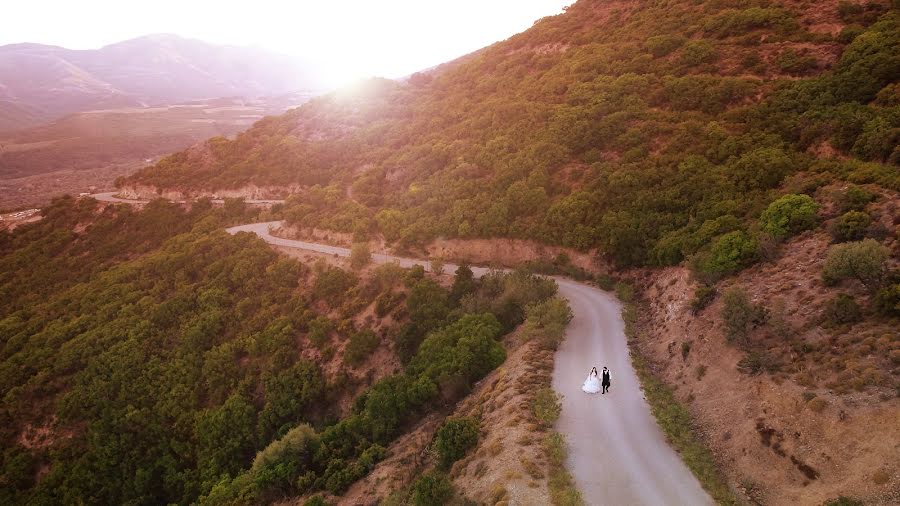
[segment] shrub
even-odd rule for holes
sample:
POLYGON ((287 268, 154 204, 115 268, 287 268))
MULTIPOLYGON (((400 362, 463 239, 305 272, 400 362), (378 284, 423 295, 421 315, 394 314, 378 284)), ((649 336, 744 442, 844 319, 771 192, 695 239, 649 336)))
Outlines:
POLYGON ((650 37, 645 42, 645 46, 650 53, 656 58, 665 56, 676 50, 684 44, 685 40, 684 37, 668 35, 659 35, 650 37))
POLYGON ((877 310, 882 314, 886 316, 900 316, 900 282, 891 283, 879 290, 876 294, 874 301, 877 310))
POLYGON ((864 188, 855 185, 851 185, 843 192, 839 200, 842 212, 855 211, 863 211, 869 203, 875 199, 875 195, 864 188))
POLYGON ((256 455, 250 471, 260 490, 284 493, 296 492, 294 485, 296 476, 303 474, 303 471, 310 468, 321 445, 319 438, 310 426, 304 424, 296 427, 287 432, 282 438, 274 441, 256 455))
POLYGON ((634 296, 634 288, 630 283, 626 282, 618 282, 615 286, 615 290, 617 298, 621 301, 627 303, 632 301, 634 296))
POLYGON ((787 49, 776 58, 776 64, 780 70, 786 73, 794 75, 801 75, 806 73, 811 70, 815 69, 818 65, 816 58, 811 56, 802 54, 792 49, 787 49))
POLYGON ((317 297, 325 301, 332 307, 337 307, 345 299, 347 292, 357 284, 358 280, 352 273, 336 268, 327 268, 317 276, 314 285, 314 292, 317 297))
POLYGON ((807 402, 807 407, 812 411, 816 413, 822 412, 828 404, 825 400, 817 397, 816 397, 807 402))
POLYGON ((435 258, 430 261, 430 269, 432 273, 439 276, 443 274, 445 264, 442 258, 435 258))
POLYGON ((731 9, 723 11, 707 20, 704 26, 706 31, 721 38, 732 36, 742 35, 750 31, 762 28, 771 28, 783 32, 789 32, 795 30, 797 26, 796 22, 791 16, 789 12, 782 9, 772 8, 751 7, 743 10, 737 10, 731 9))
POLYGON ((692 343, 688 341, 682 342, 681 349, 682 358, 686 361, 689 355, 690 351, 692 347, 692 343))
POLYGON ((303 503, 303 506, 331 506, 331 503, 327 502, 322 496, 318 495, 311 497, 303 503))
POLYGON ((742 231, 734 231, 723 235, 718 238, 707 255, 701 258, 700 271, 715 277, 730 274, 748 266, 758 258, 758 242, 742 231))
POLYGON ((825 320, 830 323, 837 325, 857 322, 861 320, 861 311, 859 306, 851 295, 841 293, 826 304, 823 313, 825 320))
POLYGON ((537 421, 545 427, 551 427, 557 420, 561 412, 560 396, 555 391, 550 388, 542 388, 535 392, 534 396, 531 402, 531 407, 532 413, 537 421))
POLYGON ((350 255, 350 262, 351 266, 354 270, 358 270, 364 267, 370 263, 372 259, 368 244, 363 242, 359 242, 352 245, 350 255))
POLYGON ((442 505, 448 502, 452 497, 454 492, 452 484, 445 474, 432 471, 421 476, 412 486, 412 503, 416 506, 433 506, 442 505))
POLYGON ((864 506, 863 502, 844 496, 840 496, 836 499, 833 499, 826 502, 824 506, 864 506))
POLYGON ((772 356, 759 351, 751 351, 738 361, 737 367, 740 372, 751 375, 760 374, 767 372, 774 372, 778 370, 778 365, 772 356))
POLYGON ((852 42, 855 38, 862 34, 866 29, 860 25, 856 24, 851 24, 844 27, 838 36, 838 41, 843 44, 848 44, 852 42))
POLYGON ((764 322, 766 318, 765 308, 751 303, 747 294, 742 288, 734 287, 725 292, 723 298, 724 305, 721 314, 725 328, 726 336, 729 342, 745 345, 750 328, 764 322))
POLYGON ((691 66, 695 66, 715 61, 717 58, 717 53, 714 47, 710 42, 703 40, 693 40, 684 45, 680 59, 680 64, 691 66))
POLYGON ((763 230, 778 240, 782 240, 801 231, 813 228, 816 224, 819 205, 807 195, 788 194, 781 197, 770 204, 760 217, 760 222, 763 230))
POLYGON ((309 322, 308 327, 309 332, 308 337, 314 345, 320 348, 327 342, 330 334, 333 329, 333 322, 324 316, 319 316, 309 322))
POLYGON ((695 315, 710 304, 714 299, 717 292, 716 287, 702 284, 696 288, 691 304, 691 310, 693 315, 695 315))
POLYGON ((867 213, 860 211, 849 211, 838 218, 828 229, 835 242, 859 241, 864 238, 872 221, 871 217, 867 213))
POLYGON ((377 335, 371 329, 366 329, 355 333, 351 336, 345 350, 344 358, 344 362, 349 365, 354 366, 361 364, 378 346, 380 341, 377 335))
POLYGON ((444 469, 449 469, 454 462, 465 456, 468 451, 476 446, 479 438, 479 425, 477 419, 470 417, 460 417, 458 418, 450 418, 440 427, 435 436, 434 447, 437 454, 438 466, 444 469))
POLYGON ((527 337, 540 339, 546 348, 555 350, 564 337, 566 327, 573 317, 572 312, 566 300, 560 297, 553 297, 526 307, 526 317, 523 330, 527 337))
POLYGON ((887 248, 873 239, 866 239, 862 241, 845 243, 833 246, 829 249, 823 269, 823 279, 827 285, 833 285, 845 279, 856 279, 872 290, 876 289, 883 279, 885 272, 885 266, 889 252, 887 248))

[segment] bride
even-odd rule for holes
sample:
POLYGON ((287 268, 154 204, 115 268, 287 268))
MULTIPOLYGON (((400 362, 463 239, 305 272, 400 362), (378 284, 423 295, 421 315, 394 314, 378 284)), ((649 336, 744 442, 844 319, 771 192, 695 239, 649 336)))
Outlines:
POLYGON ((599 393, 601 390, 601 384, 598 373, 596 367, 592 367, 588 377, 583 384, 582 390, 587 393, 599 393))

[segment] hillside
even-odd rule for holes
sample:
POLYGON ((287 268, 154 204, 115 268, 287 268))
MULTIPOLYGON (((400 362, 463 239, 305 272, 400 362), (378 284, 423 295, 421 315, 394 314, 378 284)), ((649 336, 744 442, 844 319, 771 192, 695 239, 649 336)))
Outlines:
POLYGON ((506 351, 497 339, 524 321, 527 307, 554 300, 555 284, 526 273, 494 274, 479 282, 467 270, 448 280, 392 265, 343 268, 326 256, 307 262, 279 255, 251 234, 227 235, 221 228, 226 224, 264 219, 268 212, 247 208, 234 199, 218 209, 203 201, 186 209, 157 200, 138 212, 124 205, 107 206, 90 199, 63 198, 43 210, 43 220, 0 235, 0 299, 0 382, 3 449, 0 495, 4 504, 93 503, 173 504, 238 502, 268 503, 284 495, 319 491, 342 492, 384 457, 385 447, 428 415, 443 417, 480 379, 505 360, 506 351))
POLYGON ((191 100, 236 96, 250 98, 320 88, 312 70, 287 57, 252 48, 220 46, 172 35, 151 35, 110 45, 94 50, 74 50, 37 44, 14 44, 0 47, 0 131, 15 130, 51 121, 68 114, 80 111, 178 103, 191 100))
POLYGON ((637 287, 634 350, 687 407, 694 420, 675 419, 709 445, 733 487, 748 501, 769 504, 819 503, 845 495, 881 505, 900 501, 900 470, 896 466, 896 420, 900 410, 900 273, 900 6, 895 2, 725 0, 713 1, 580 0, 560 15, 540 20, 530 29, 437 72, 417 75, 402 83, 375 79, 317 99, 280 117, 264 119, 232 140, 215 138, 170 156, 124 180, 121 188, 131 195, 197 196, 226 191, 290 196, 283 212, 294 230, 329 231, 385 242, 397 251, 434 251, 434 242, 509 239, 571 249, 572 255, 543 259, 565 267, 566 259, 585 254, 637 287))
POLYGON ((897 187, 895 143, 898 15, 875 3, 860 13, 838 14, 836 5, 792 3, 748 8, 746 2, 694 3, 584 2, 480 53, 479 57, 433 77, 404 85, 379 80, 313 101, 299 110, 259 123, 233 141, 213 140, 167 158, 124 183, 197 193, 244 186, 331 185, 339 196, 350 190, 354 199, 334 202, 317 198, 312 210, 303 206, 304 220, 341 222, 365 232, 379 232, 398 244, 422 244, 436 237, 519 237, 584 249, 597 248, 623 266, 676 264, 709 240, 701 226, 733 215, 739 222, 760 212, 786 177, 803 171, 897 187))

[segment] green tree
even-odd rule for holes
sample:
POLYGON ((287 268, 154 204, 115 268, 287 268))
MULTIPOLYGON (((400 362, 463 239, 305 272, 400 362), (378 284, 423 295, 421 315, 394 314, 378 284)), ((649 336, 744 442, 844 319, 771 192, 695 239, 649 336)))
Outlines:
POLYGON ((365 361, 371 353, 375 351, 380 343, 378 336, 371 329, 365 329, 353 334, 350 338, 345 350, 344 361, 347 365, 355 366, 359 365, 365 361))
POLYGON ((845 243, 833 246, 829 249, 823 269, 823 279, 828 285, 833 285, 845 279, 856 279, 871 290, 877 289, 883 279, 886 272, 886 263, 889 252, 887 248, 873 239, 866 239, 862 241, 845 243))
POLYGON ((779 241, 805 230, 811 229, 816 225, 819 206, 814 200, 807 195, 788 194, 781 197, 770 204, 760 217, 760 222, 763 230, 779 241))
POLYGON ((758 243, 742 231, 733 231, 719 237, 713 244, 707 255, 701 255, 699 259, 701 272, 716 277, 733 273, 748 266, 758 258, 758 243))
POLYGON ((444 474, 433 471, 422 475, 413 485, 411 499, 414 506, 436 506, 446 504, 452 497, 454 493, 452 483, 444 474))
POLYGON ((456 418, 448 418, 436 433, 433 445, 437 455, 438 466, 446 470, 450 468, 454 462, 465 456, 467 452, 476 446, 479 438, 479 429, 478 420, 471 417, 460 417, 456 418))
POLYGON ((307 425, 300 425, 290 430, 282 437, 274 441, 256 455, 251 467, 250 472, 258 488, 276 494, 294 494, 304 491, 296 489, 296 477, 313 469, 317 453, 320 449, 321 443, 320 439, 313 429, 307 425))

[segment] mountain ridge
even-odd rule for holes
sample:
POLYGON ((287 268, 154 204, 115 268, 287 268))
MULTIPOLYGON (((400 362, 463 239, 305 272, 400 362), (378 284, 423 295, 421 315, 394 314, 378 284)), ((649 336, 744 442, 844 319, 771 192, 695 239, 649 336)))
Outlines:
POLYGON ((171 34, 153 34, 106 45, 98 49, 72 50, 57 46, 21 42, 0 47, 0 97, 21 109, 33 110, 33 114, 24 114, 9 105, 0 110, 0 130, 22 128, 53 120, 70 113, 117 107, 155 105, 226 96, 243 96, 248 98, 321 88, 322 83, 316 80, 310 68, 286 56, 253 47, 216 45, 171 34))

